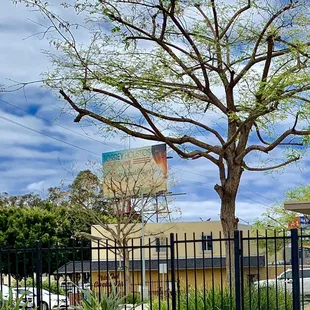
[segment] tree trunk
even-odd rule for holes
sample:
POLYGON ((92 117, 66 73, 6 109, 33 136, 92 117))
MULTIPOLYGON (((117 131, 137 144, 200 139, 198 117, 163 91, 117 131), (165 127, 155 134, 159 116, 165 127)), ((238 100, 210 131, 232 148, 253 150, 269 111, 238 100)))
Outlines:
POLYGON ((221 199, 221 221, 224 237, 224 238, 230 240, 225 242, 226 266, 226 277, 228 285, 231 287, 234 285, 235 276, 234 257, 234 244, 233 239, 234 235, 234 231, 238 229, 238 218, 235 217, 236 201, 237 194, 240 182, 242 172, 242 168, 239 166, 228 167, 228 175, 226 179, 222 181, 222 185, 220 186, 216 185, 215 189, 218 193, 221 199))
POLYGON ((130 262, 129 260, 130 254, 128 249, 125 249, 124 252, 124 295, 126 295, 130 294, 133 290, 132 286, 131 288, 130 273, 130 262))
POLYGON ((235 216, 235 199, 223 199, 221 205, 221 221, 224 237, 225 239, 229 239, 231 241, 225 241, 225 245, 226 267, 226 277, 229 287, 233 287, 235 278, 234 253, 234 244, 233 239, 234 235, 234 231, 238 229, 238 220, 235 216))

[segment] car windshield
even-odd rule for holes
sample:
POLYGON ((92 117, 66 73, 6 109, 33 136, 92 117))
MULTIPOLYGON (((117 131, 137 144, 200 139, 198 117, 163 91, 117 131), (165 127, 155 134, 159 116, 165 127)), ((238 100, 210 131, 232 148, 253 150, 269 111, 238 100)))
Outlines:
POLYGON ((34 294, 34 292, 28 289, 22 288, 18 288, 20 289, 15 289, 15 292, 19 295, 25 295, 23 294, 28 295, 34 294))
POLYGON ((279 279, 292 279, 292 271, 290 270, 288 271, 287 271, 283 273, 279 276, 279 279))

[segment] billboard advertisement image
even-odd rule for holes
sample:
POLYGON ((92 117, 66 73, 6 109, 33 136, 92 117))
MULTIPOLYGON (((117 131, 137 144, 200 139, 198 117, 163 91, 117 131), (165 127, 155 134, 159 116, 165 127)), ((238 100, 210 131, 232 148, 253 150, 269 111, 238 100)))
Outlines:
POLYGON ((105 198, 122 197, 130 197, 142 195, 153 195, 158 193, 167 191, 167 179, 168 177, 166 144, 160 144, 151 146, 112 152, 102 153, 103 173, 103 194, 105 198))

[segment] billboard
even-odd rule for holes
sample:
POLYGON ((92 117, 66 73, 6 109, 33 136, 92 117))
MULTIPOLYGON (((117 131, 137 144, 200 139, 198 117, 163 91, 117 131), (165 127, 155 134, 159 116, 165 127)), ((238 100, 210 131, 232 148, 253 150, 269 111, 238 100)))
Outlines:
POLYGON ((142 195, 153 195, 160 192, 167 192, 167 159, 166 144, 160 144, 151 146, 126 150, 103 153, 102 155, 103 171, 103 194, 105 198, 124 197, 130 197, 142 195))

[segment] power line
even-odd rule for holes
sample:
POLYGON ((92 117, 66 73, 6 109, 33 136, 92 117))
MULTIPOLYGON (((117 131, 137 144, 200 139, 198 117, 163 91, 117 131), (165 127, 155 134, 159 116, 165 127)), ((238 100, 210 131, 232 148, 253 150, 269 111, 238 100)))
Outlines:
MULTIPOLYGON (((243 189, 247 191, 248 191, 256 195, 261 197, 274 203, 274 200, 273 200, 258 193, 246 188, 243 189)), ((204 177, 206 176, 195 172, 194 172, 186 170, 185 171, 182 167, 180 170, 179 168, 177 172, 181 171, 189 173, 195 175, 204 177)), ((218 179, 214 177, 209 177, 208 175, 208 178, 210 178, 214 180, 218 180, 218 179)))
POLYGON ((116 145, 113 146, 113 145, 96 139, 83 134, 73 130, 69 128, 53 122, 50 120, 35 114, 30 113, 29 111, 11 103, 0 98, 0 101, 6 104, 22 111, 32 116, 50 123, 61 128, 69 131, 83 137, 102 144, 108 146, 113 147, 111 148, 116 148, 116 145))
MULTIPOLYGON (((246 195, 239 193, 237 194, 240 196, 242 196, 256 203, 263 205, 267 207, 270 207, 270 205, 264 203, 254 199, 246 195)), ((183 178, 181 178, 187 182, 195 184, 206 185, 210 185, 210 186, 214 184, 207 184, 203 182, 198 181, 190 180, 183 178)))
MULTIPOLYGON (((84 151, 101 157, 101 154, 97 153, 91 151, 81 147, 65 141, 61 139, 54 137, 39 131, 25 125, 19 123, 3 116, 0 116, 0 118, 6 121, 21 127, 42 135, 49 138, 54 140, 65 144, 70 146, 84 151)), ((261 202, 259 202, 245 195, 241 194, 240 195, 245 197, 255 202, 265 206, 270 207, 270 206, 261 202)), ((206 183, 195 181, 189 180, 185 180, 188 182, 200 184, 204 184, 206 183)), ((191 172, 189 173, 191 173, 202 176, 204 176, 196 173, 191 172)), ((180 169, 181 170, 185 172, 189 172, 189 171, 187 171, 180 169)))
MULTIPOLYGON (((55 123, 50 120, 40 116, 33 114, 26 110, 20 107, 0 98, 0 101, 6 104, 16 108, 32 116, 50 123, 61 128, 69 131, 83 137, 102 144, 105 145, 115 148, 116 147, 111 144, 109 144, 101 141, 80 133, 69 128, 55 123)), ((36 130, 32 128, 9 119, 2 116, 0 116, 3 119, 14 124, 22 127, 37 133, 45 136, 52 139, 65 144, 98 156, 101 156, 101 154, 97 153, 91 151, 73 144, 46 134, 36 130)), ((244 188, 248 191, 252 193, 265 199, 274 202, 271 199, 251 190, 244 188)), ((178 172, 181 171, 204 177, 206 177, 204 175, 182 169, 179 169, 178 172)), ((270 207, 266 204, 262 203, 250 198, 247 196, 243 194, 238 194, 249 199, 253 201, 264 205, 270 207)), ((216 178, 212 177, 211 176, 212 179, 217 180, 216 178)), ((197 182, 195 183, 199 183, 201 182, 197 182)), ((196 181, 191 181, 194 182, 196 181)))
POLYGON ((73 144, 65 141, 61 139, 54 137, 39 131, 27 126, 12 120, 3 116, 0 116, 0 118, 6 121, 34 132, 42 135, 49 138, 54 140, 65 144, 70 146, 84 151, 101 157, 101 154, 91 151, 79 146, 73 144))

